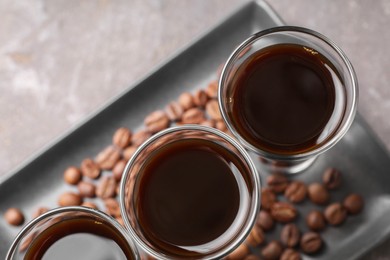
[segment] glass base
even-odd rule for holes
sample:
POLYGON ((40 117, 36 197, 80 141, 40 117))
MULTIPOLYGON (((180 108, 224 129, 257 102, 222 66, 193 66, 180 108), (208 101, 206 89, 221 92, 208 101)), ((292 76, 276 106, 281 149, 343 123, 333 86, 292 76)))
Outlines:
POLYGON ((295 174, 303 171, 313 164, 317 157, 315 156, 308 159, 302 160, 288 160, 284 161, 268 159, 261 157, 259 158, 260 160, 261 167, 266 171, 270 173, 278 172, 280 173, 291 174, 295 174))

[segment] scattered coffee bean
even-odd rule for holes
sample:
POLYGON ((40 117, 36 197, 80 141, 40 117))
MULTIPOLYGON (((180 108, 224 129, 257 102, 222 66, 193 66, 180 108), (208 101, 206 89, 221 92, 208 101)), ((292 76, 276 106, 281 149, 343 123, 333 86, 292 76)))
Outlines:
POLYGON ((141 130, 133 134, 132 139, 132 144, 136 147, 140 146, 143 142, 145 142, 150 136, 151 138, 151 133, 145 130, 141 130))
POLYGON ((286 189, 289 183, 289 181, 287 177, 285 175, 281 174, 272 174, 267 177, 267 183, 269 188, 270 186, 270 189, 277 193, 283 193, 286 189))
POLYGON ((209 120, 206 120, 200 123, 200 125, 206 126, 209 127, 215 128, 215 120, 211 120, 213 119, 209 120))
POLYGON ((108 214, 114 217, 120 217, 121 215, 120 208, 119 204, 117 200, 113 198, 109 198, 104 200, 104 203, 108 214))
POLYGON ((295 220, 298 214, 296 208, 292 205, 288 203, 284 202, 275 202, 271 207, 271 215, 273 218, 275 220, 282 223, 286 223, 291 222, 295 220))
POLYGON ((150 114, 145 118, 144 123, 148 131, 153 134, 167 128, 169 126, 170 122, 170 121, 168 117, 165 113, 164 111, 158 110, 159 111, 155 111, 150 114))
POLYGON ((229 260, 241 260, 245 258, 250 253, 249 248, 245 243, 243 243, 237 247, 233 252, 228 255, 226 259, 229 260))
POLYGON ((95 197, 96 193, 95 195, 96 188, 94 184, 90 182, 85 181, 81 181, 77 186, 80 196, 84 197, 91 198, 95 197))
POLYGON ((165 111, 168 117, 171 121, 177 121, 181 120, 182 114, 183 116, 184 111, 180 104, 174 101, 170 103, 169 103, 166 108, 165 111))
POLYGON ((115 218, 121 226, 125 227, 125 225, 122 217, 120 216, 115 218))
POLYGON ((260 210, 256 224, 261 227, 264 231, 268 231, 272 229, 274 226, 274 221, 272 217, 269 212, 268 212, 264 210, 260 210))
POLYGON ((22 225, 25 219, 23 214, 20 209, 16 208, 10 208, 4 213, 4 217, 7 223, 11 225, 16 226, 22 225))
POLYGON ((99 167, 92 159, 88 158, 86 159, 84 159, 81 164, 81 169, 82 175, 92 179, 96 179, 100 177, 101 171, 99 167))
POLYGON ((97 205, 95 203, 88 201, 86 201, 82 203, 81 206, 90 208, 94 209, 98 209, 97 205))
POLYGON ((347 216, 347 210, 340 204, 342 203, 333 203, 326 207, 324 214, 326 220, 329 224, 334 226, 342 224, 345 220, 347 216))
POLYGON ((245 242, 250 246, 254 247, 258 246, 264 242, 265 240, 264 234, 262 229, 258 226, 253 228, 252 229, 245 242))
POLYGON ((294 203, 298 203, 303 201, 306 197, 307 193, 307 189, 306 185, 302 182, 298 181, 292 181, 287 187, 284 193, 285 197, 290 201, 294 203))
POLYGON ((261 251, 262 256, 266 259, 269 260, 274 260, 279 259, 280 255, 281 256, 283 249, 281 245, 278 241, 272 241, 266 245, 261 251))
POLYGON ((316 210, 312 210, 306 217, 306 223, 309 228, 310 229, 314 231, 319 231, 323 230, 326 226, 326 224, 324 216, 321 211, 316 210))
POLYGON ((277 201, 275 193, 270 189, 268 188, 263 188, 261 192, 261 208, 266 210, 270 210, 271 206, 277 201))
POLYGON ((50 210, 46 207, 40 207, 38 208, 33 212, 32 217, 34 219, 45 213, 49 211, 50 210))
POLYGON ((212 119, 217 120, 222 120, 222 116, 219 108, 218 101, 214 99, 207 102, 206 107, 206 111, 207 113, 212 119))
POLYGON ((64 181, 69 184, 74 185, 78 183, 81 180, 82 176, 81 172, 77 167, 71 166, 72 167, 68 167, 64 172, 64 181))
POLYGON ((122 127, 118 129, 117 129, 113 136, 113 140, 112 141, 114 145, 122 149, 123 149, 130 145, 131 143, 132 132, 127 128, 123 127, 122 127))
POLYGON ((291 223, 286 225, 282 228, 281 235, 281 242, 287 247, 294 247, 299 244, 300 238, 300 233, 299 229, 296 224, 291 223))
POLYGON ((294 249, 288 248, 284 250, 280 258, 280 260, 301 260, 301 256, 300 256, 299 252, 295 251, 294 249))
POLYGON ((114 166, 120 159, 121 155, 120 150, 114 146, 108 146, 96 156, 95 160, 101 169, 107 170, 111 170, 114 166))
POLYGON ((82 200, 81 196, 73 192, 65 192, 59 196, 58 203, 58 205, 62 207, 69 206, 76 206, 81 205, 82 201, 82 200))
POLYGON ((328 191, 325 187, 325 186, 319 183, 313 183, 308 186, 308 194, 311 201, 316 204, 320 205, 324 205, 328 203, 330 196, 328 191))
POLYGON ((247 256, 243 259, 246 260, 260 260, 260 257, 257 256, 253 254, 247 256))
POLYGON ((96 195, 101 198, 104 199, 111 198, 115 196, 116 194, 116 182, 114 178, 110 176, 104 176, 101 180, 97 186, 96 191, 96 195))
POLYGON ((337 169, 333 168, 329 168, 325 170, 323 174, 323 182, 326 188, 331 189, 335 189, 339 187, 340 187, 342 180, 341 174, 337 169))
POLYGON ((228 130, 228 129, 224 121, 222 120, 217 120, 215 124, 215 128, 216 128, 221 131, 226 133, 228 130))
POLYGON ((205 91, 209 98, 217 98, 218 94, 218 81, 213 81, 210 83, 209 84, 205 90, 205 91))
POLYGON ((208 100, 208 96, 206 92, 203 90, 197 90, 194 94, 193 99, 196 106, 204 108, 208 100))
POLYGON ((306 253, 311 254, 318 252, 322 247, 323 243, 321 236, 317 233, 313 232, 308 232, 304 234, 303 235, 300 242, 300 246, 302 250, 306 253))
POLYGON ((346 209, 349 214, 356 214, 360 213, 364 206, 364 202, 363 198, 359 195, 355 193, 349 195, 344 199, 343 204, 344 208, 346 209))
POLYGON ((137 149, 137 147, 132 145, 133 146, 130 146, 124 149, 122 155, 124 159, 128 161, 133 155, 137 149))
POLYGON ((119 160, 115 165, 112 171, 113 176, 117 182, 120 182, 123 174, 123 172, 126 166, 127 162, 126 160, 119 160))
POLYGON ((178 103, 180 104, 184 111, 194 107, 195 105, 193 96, 189 93, 187 92, 185 92, 181 94, 178 99, 178 103))
POLYGON ((198 124, 204 121, 205 120, 205 116, 203 111, 198 108, 192 108, 183 113, 182 122, 184 124, 198 124))

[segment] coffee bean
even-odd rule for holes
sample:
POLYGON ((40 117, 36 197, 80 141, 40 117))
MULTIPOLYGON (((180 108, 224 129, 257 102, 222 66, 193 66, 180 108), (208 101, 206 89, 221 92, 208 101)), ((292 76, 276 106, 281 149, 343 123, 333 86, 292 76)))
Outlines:
POLYGON ((113 136, 113 140, 112 141, 114 145, 122 149, 123 149, 130 145, 131 143, 132 132, 127 128, 123 127, 122 127, 118 129, 117 129, 113 136))
POLYGON ((132 144, 136 147, 140 146, 143 142, 145 142, 150 136, 151 138, 151 133, 145 130, 141 130, 133 134, 132 139, 132 144))
POLYGON ((205 91, 209 98, 214 99, 212 98, 217 98, 218 94, 218 81, 213 81, 211 82, 210 82, 206 89, 205 90, 205 91))
POLYGON ((123 172, 126 166, 127 162, 126 160, 119 160, 115 165, 112 171, 113 176, 117 182, 120 182, 123 174, 123 172))
POLYGON ((95 197, 95 194, 96 188, 94 184, 90 182, 85 181, 81 181, 77 186, 80 196, 84 197, 91 198, 95 197))
POLYGON ((221 131, 226 133, 227 131, 228 133, 228 129, 224 121, 222 120, 216 120, 215 127, 216 128, 221 131))
POLYGON ((119 216, 115 218, 121 226, 125 227, 125 225, 122 217, 120 216, 119 216))
POLYGON ((178 99, 178 103, 179 103, 185 112, 187 110, 194 107, 195 105, 193 96, 189 93, 187 92, 185 92, 181 94, 178 99))
POLYGON ((272 241, 266 245, 261 251, 261 254, 265 259, 270 260, 274 260, 279 259, 279 258, 281 255, 283 249, 281 245, 278 241, 272 241))
POLYGON ((340 187, 342 180, 341 174, 337 169, 333 168, 329 168, 325 170, 323 174, 323 182, 326 188, 331 189, 335 189, 339 187, 340 187))
POLYGON ((166 107, 165 111, 168 117, 171 121, 177 121, 181 120, 182 114, 183 116, 184 111, 180 104, 174 101, 170 103, 169 103, 166 107))
POLYGON ((284 193, 285 197, 290 201, 294 203, 298 203, 302 201, 306 198, 307 191, 307 187, 306 186, 303 182, 297 181, 292 181, 287 187, 284 193))
POLYGON ((119 204, 117 200, 113 198, 109 198, 104 200, 104 203, 108 214, 114 217, 120 217, 121 215, 120 208, 119 204))
POLYGON ((209 127, 215 128, 215 120, 209 119, 211 120, 206 120, 201 122, 200 125, 206 126, 209 127))
POLYGON ((249 253, 249 247, 244 243, 243 243, 237 247, 233 252, 228 255, 226 259, 229 260, 241 260, 245 258, 249 253))
POLYGON ((20 209, 16 208, 10 208, 4 213, 4 217, 7 223, 11 225, 16 226, 22 225, 25 219, 23 214, 20 209))
POLYGON ((38 208, 33 212, 32 217, 34 219, 45 213, 49 211, 50 210, 46 207, 40 207, 38 208))
POLYGON ((197 90, 194 94, 193 99, 196 106, 204 108, 208 100, 208 96, 206 92, 203 90, 197 90))
POLYGON ((311 254, 318 252, 322 247, 323 243, 321 236, 317 233, 313 232, 308 232, 304 234, 303 235, 300 242, 300 246, 302 250, 306 253, 311 254))
POLYGON ((285 246, 290 247, 294 247, 299 244, 300 238, 300 232, 296 224, 291 223, 284 226, 281 232, 281 241, 285 246))
POLYGON ((207 102, 206 107, 206 111, 207 113, 212 119, 217 120, 222 120, 222 116, 219 108, 218 101, 214 99, 207 102))
POLYGON ((256 224, 261 227, 264 231, 268 231, 271 230, 274 226, 274 221, 272 217, 269 212, 268 212, 264 210, 260 210, 257 220, 256 224))
POLYGON ((58 205, 62 207, 71 206, 76 206, 81 205, 82 201, 82 200, 81 196, 75 193, 71 192, 65 192, 59 196, 58 203, 58 205))
POLYGON ((101 171, 99 167, 92 159, 88 158, 86 159, 84 159, 81 164, 81 169, 82 175, 92 179, 96 179, 100 177, 101 171))
POLYGON ((340 204, 342 203, 332 203, 325 209, 324 214, 326 220, 329 224, 334 226, 339 225, 344 222, 347 216, 347 210, 340 204))
POLYGON ((96 156, 95 160, 101 169, 107 170, 111 170, 118 161, 120 160, 121 154, 118 148, 117 148, 113 146, 108 146, 96 156))
POLYGON ((158 110, 159 111, 155 111, 150 114, 145 118, 144 123, 148 131, 153 134, 167 128, 169 126, 170 122, 170 121, 168 117, 165 113, 164 111, 158 110))
POLYGON ((110 176, 104 176, 101 180, 97 186, 96 191, 96 195, 101 198, 104 199, 110 198, 115 196, 116 194, 116 182, 114 178, 110 176))
POLYGON ((280 258, 280 260, 301 260, 301 256, 300 256, 299 252, 295 251, 294 249, 288 248, 284 250, 280 258))
POLYGON ((254 247, 258 246, 264 242, 265 240, 264 234, 262 229, 260 227, 256 226, 251 230, 251 232, 250 233, 245 241, 248 245, 254 247))
POLYGON ((182 122, 184 124, 198 124, 205 120, 205 116, 203 111, 198 108, 192 108, 183 113, 182 122))
POLYGON ((313 183, 308 186, 308 194, 311 201, 316 204, 320 205, 324 205, 328 203, 330 196, 328 191, 325 187, 325 186, 319 183, 313 183))
POLYGON ((98 209, 97 205, 96 204, 92 202, 86 201, 87 202, 83 202, 81 205, 81 206, 90 208, 94 209, 98 209))
POLYGON ((77 167, 71 166, 72 167, 68 167, 64 172, 64 181, 69 184, 74 185, 78 183, 81 180, 82 176, 81 172, 77 167))
POLYGON ((289 181, 287 177, 285 175, 281 174, 272 174, 267 177, 267 184, 270 189, 277 193, 283 193, 286 189, 289 183, 289 181))
POLYGON ((276 196, 272 190, 268 188, 263 188, 261 192, 261 208, 266 210, 270 210, 271 207, 273 203, 274 203, 277 201, 276 196))
POLYGON ((364 206, 364 201, 362 197, 359 195, 354 193, 349 195, 344 199, 343 204, 344 208, 346 209, 349 214, 356 214, 360 213, 364 206))
POLYGON ((130 160, 133 155, 137 149, 137 147, 132 145, 132 146, 127 147, 125 150, 124 149, 122 155, 123 157, 126 161, 130 160))
POLYGON ((247 256, 243 259, 246 260, 260 260, 260 257, 253 254, 247 256))
POLYGON ((294 221, 296 218, 298 213, 295 207, 292 205, 288 203, 284 202, 275 202, 271 207, 271 215, 273 218, 275 220, 282 223, 286 223, 294 221))
POLYGON ((316 210, 312 210, 306 217, 306 223, 309 228, 314 231, 319 231, 323 230, 326 226, 326 224, 324 216, 321 211, 316 210))

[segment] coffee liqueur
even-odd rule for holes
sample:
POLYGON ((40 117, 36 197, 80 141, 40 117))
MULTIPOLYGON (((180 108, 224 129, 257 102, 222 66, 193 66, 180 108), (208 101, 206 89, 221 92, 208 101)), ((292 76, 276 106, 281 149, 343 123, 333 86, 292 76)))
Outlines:
POLYGON ((272 153, 292 155, 302 153, 313 149, 326 138, 330 138, 335 127, 326 127, 333 113, 342 108, 337 105, 335 100, 336 92, 342 88, 339 78, 334 67, 328 59, 315 50, 300 45, 290 44, 278 44, 255 52, 240 65, 232 81, 230 100, 227 104, 229 116, 235 128, 241 136, 255 147, 272 153))
POLYGON ((42 260, 89 259, 101 259, 124 260, 128 259, 135 260, 134 255, 126 239, 121 234, 116 231, 107 223, 102 222, 89 218, 78 217, 78 218, 60 220, 56 223, 46 229, 36 237, 33 240, 27 251, 24 259, 29 260, 44 259, 42 260))
POLYGON ((242 163, 237 156, 225 148, 208 140, 188 139, 175 141, 159 149, 152 154, 139 173, 137 188, 136 209, 142 233, 158 250, 174 255, 197 258, 201 257, 208 250, 222 246, 219 242, 227 230, 232 227, 235 222, 241 206, 244 193, 248 194, 247 187, 239 187, 239 182, 245 182, 245 172, 242 163))

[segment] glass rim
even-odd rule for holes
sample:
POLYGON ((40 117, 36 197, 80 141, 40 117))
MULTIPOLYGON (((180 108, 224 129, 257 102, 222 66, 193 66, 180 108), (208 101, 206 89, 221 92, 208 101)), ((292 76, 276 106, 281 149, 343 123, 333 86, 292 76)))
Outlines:
POLYGON ((62 207, 55 208, 46 212, 27 223, 21 230, 14 239, 8 251, 6 256, 6 260, 11 260, 18 246, 26 234, 32 229, 39 223, 49 217, 54 216, 61 213, 75 212, 79 212, 91 214, 101 218, 108 222, 116 229, 117 229, 126 240, 131 250, 134 254, 136 260, 140 260, 140 256, 137 248, 134 242, 131 238, 126 231, 126 229, 122 226, 110 216, 99 210, 81 206, 68 206, 62 207))
POLYGON ((278 160, 303 160, 320 154, 330 149, 344 136, 352 124, 357 110, 358 96, 359 94, 357 77, 353 67, 350 61, 342 49, 327 37, 320 33, 307 28, 296 26, 278 26, 260 31, 250 36, 239 45, 231 54, 223 67, 218 84, 218 98, 219 108, 223 118, 228 128, 244 147, 259 155, 269 159, 278 160), (290 33, 298 33, 302 35, 308 35, 318 39, 333 49, 342 61, 342 63, 347 68, 349 79, 351 82, 351 108, 345 112, 344 117, 346 118, 337 130, 334 136, 333 136, 323 144, 311 150, 302 153, 287 155, 273 153, 258 148, 246 141, 236 130, 232 125, 229 117, 226 112, 226 107, 222 99, 223 89, 226 88, 224 83, 227 78, 226 72, 231 68, 233 63, 245 49, 253 43, 268 35, 280 33, 290 33))
POLYGON ((254 181, 254 190, 253 199, 255 207, 250 210, 248 218, 246 218, 248 224, 244 226, 241 232, 233 242, 229 243, 227 247, 212 253, 211 255, 200 259, 220 259, 233 251, 238 245, 242 243, 250 232, 255 222, 260 206, 261 192, 260 194, 261 183, 257 169, 249 155, 243 146, 238 141, 217 129, 205 126, 192 124, 185 125, 171 127, 156 133, 139 146, 128 162, 124 170, 120 185, 120 202, 121 214, 127 229, 135 242, 146 252, 152 256, 159 259, 168 260, 173 259, 155 250, 145 243, 138 236, 130 222, 128 215, 126 214, 125 195, 126 182, 132 165, 140 153, 149 145, 160 138, 168 134, 185 130, 190 131, 200 131, 213 134, 234 146, 240 153, 248 166, 250 170, 250 175, 254 181))

